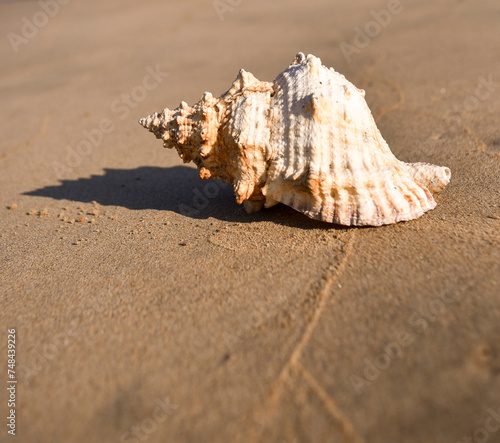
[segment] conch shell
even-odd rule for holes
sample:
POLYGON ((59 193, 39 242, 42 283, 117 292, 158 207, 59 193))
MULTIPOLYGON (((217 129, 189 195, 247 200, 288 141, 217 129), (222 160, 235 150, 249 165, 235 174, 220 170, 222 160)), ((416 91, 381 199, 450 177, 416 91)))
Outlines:
POLYGON ((175 147, 185 163, 192 161, 197 165, 200 177, 222 179, 233 185, 236 199, 249 213, 282 202, 313 219, 345 225, 368 225, 377 226, 415 219, 437 205, 431 193, 441 191, 448 184, 451 174, 449 168, 423 163, 406 164, 395 157, 379 131, 364 98, 365 94, 332 68, 326 68, 316 56, 299 53, 291 65, 272 82, 259 81, 251 73, 241 70, 231 88, 218 99, 207 93, 192 108, 183 102, 176 110, 165 109, 140 120, 140 124, 163 140, 165 148, 175 147))

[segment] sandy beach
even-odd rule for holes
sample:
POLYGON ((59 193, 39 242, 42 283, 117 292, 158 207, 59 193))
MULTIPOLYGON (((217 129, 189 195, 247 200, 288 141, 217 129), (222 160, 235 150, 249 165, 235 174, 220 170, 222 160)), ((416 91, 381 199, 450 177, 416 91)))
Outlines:
POLYGON ((500 442, 500 123, 500 4, 493 0, 356 1, 168 0, 85 2, 76 0, 2 1, 0 5, 0 130, 0 354, 1 380, 14 388, 0 393, 0 442, 46 443, 113 442, 271 442, 276 443, 329 442, 500 442), (270 82, 292 62, 298 51, 315 55, 363 89, 380 131, 398 159, 408 162, 427 162, 451 168, 453 178, 444 191, 436 195, 437 207, 416 220, 382 227, 351 228, 314 221, 282 204, 250 215, 235 200, 231 185, 199 178, 194 164, 187 165, 139 125, 137 119, 185 101, 192 106, 206 90, 218 96, 229 88, 241 67, 270 82), (15 377, 8 378, 8 335, 15 335, 15 377))

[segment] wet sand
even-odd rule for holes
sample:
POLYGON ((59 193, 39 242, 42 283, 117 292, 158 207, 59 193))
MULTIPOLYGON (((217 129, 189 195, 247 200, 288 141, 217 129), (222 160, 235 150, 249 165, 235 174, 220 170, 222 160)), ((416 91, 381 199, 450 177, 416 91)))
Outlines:
MULTIPOLYGON (((400 2, 244 1, 233 7, 229 1, 112 1, 91 5, 76 0, 44 10, 38 2, 3 2, 0 6, 0 87, 3 105, 0 110, 0 269, 2 378, 6 380, 7 328, 16 328, 16 439, 23 442, 351 442, 442 442, 500 440, 500 319, 499 258, 500 34, 498 1, 440 1, 400 2), (137 124, 139 118, 184 100, 192 105, 206 90, 218 95, 227 90, 241 67, 270 82, 300 52, 315 54, 364 90, 381 132, 399 159, 410 162, 424 161, 450 167, 453 181, 436 198, 438 207, 415 221, 375 228, 347 228, 313 221, 283 205, 250 215, 235 203, 231 186, 199 179, 196 171, 137 124)), ((0 416, 9 416, 6 390, 0 396, 0 416)), ((0 441, 17 441, 8 435, 2 418, 0 441)))

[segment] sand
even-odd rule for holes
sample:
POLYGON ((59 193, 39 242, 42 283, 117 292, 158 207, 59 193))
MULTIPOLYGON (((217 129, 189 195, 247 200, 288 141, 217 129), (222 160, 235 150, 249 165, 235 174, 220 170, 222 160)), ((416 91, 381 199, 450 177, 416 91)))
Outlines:
MULTIPOLYGON (((0 441, 45 442, 440 442, 475 441, 500 442, 500 313, 499 266, 500 29, 498 1, 356 1, 167 1, 45 2, 46 13, 39 2, 3 2, 0 6, 0 95, 0 139, 1 380, 7 380, 7 328, 16 328, 16 438, 7 435, 6 418, 1 419, 0 441), (377 228, 348 228, 316 222, 282 205, 249 216, 235 201, 230 186, 198 179, 197 173, 137 124, 139 118, 184 100, 192 104, 206 91, 222 94, 242 67, 269 82, 301 51, 316 55, 367 92, 367 99, 382 133, 397 157, 408 162, 425 161, 450 167, 453 180, 437 198, 438 207, 415 221, 377 228)), ((7 390, 0 394, 0 416, 8 417, 7 390)))

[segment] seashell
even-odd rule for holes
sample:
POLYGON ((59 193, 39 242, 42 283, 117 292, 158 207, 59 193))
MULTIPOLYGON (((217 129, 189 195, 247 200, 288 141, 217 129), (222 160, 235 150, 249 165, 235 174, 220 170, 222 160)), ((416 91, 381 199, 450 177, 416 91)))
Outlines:
POLYGON ((175 147, 184 162, 194 161, 202 179, 213 178, 222 179, 233 185, 236 199, 249 213, 281 202, 314 219, 345 225, 368 225, 377 226, 415 219, 437 205, 431 193, 441 191, 448 184, 451 174, 448 168, 425 163, 404 163, 395 157, 379 131, 364 98, 365 94, 332 68, 326 68, 316 56, 299 53, 291 65, 272 82, 259 81, 251 73, 241 70, 230 89, 218 99, 207 93, 192 108, 183 102, 174 110, 166 109, 142 119, 138 122, 161 139, 167 148, 175 147))

